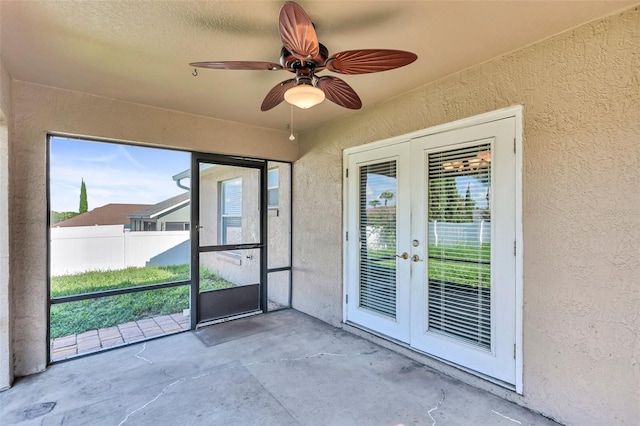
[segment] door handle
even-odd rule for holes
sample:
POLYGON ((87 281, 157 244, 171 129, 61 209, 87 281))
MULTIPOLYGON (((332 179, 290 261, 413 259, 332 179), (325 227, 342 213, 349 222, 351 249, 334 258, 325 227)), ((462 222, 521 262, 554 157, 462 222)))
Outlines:
POLYGON ((414 262, 418 262, 423 261, 422 258, 421 260, 417 254, 414 254, 411 258, 412 261, 414 262))
POLYGON ((400 258, 406 260, 409 258, 409 254, 406 252, 405 252, 400 255, 396 255, 397 258, 400 258))

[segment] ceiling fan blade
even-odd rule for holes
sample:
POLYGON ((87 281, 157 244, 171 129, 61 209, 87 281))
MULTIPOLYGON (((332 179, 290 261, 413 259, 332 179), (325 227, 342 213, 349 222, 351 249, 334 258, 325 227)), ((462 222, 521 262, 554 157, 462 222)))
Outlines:
POLYGON ((338 73, 347 75, 352 74, 362 74, 379 72, 398 68, 409 64, 415 61, 418 57, 414 53, 398 50, 376 49, 365 49, 361 50, 350 50, 337 53, 329 57, 326 62, 326 69, 338 73))
POLYGON ((346 108, 353 109, 361 109, 362 103, 359 97, 356 93, 344 80, 330 76, 321 76, 323 77, 318 77, 316 85, 325 93, 326 99, 346 108))
POLYGON ((212 61, 208 62, 194 62, 189 64, 189 66, 213 69, 234 70, 271 70, 271 71, 284 69, 282 66, 276 63, 255 61, 212 61))
POLYGON ((281 103, 284 99, 284 95, 286 91, 290 88, 294 86, 294 79, 290 79, 282 82, 272 88, 266 96, 262 103, 261 107, 261 111, 267 111, 273 108, 281 103))
POLYGON ((310 19, 304 10, 298 4, 291 2, 287 2, 281 7, 279 18, 279 29, 282 42, 285 48, 301 61, 314 59, 319 54, 319 44, 315 30, 310 19))

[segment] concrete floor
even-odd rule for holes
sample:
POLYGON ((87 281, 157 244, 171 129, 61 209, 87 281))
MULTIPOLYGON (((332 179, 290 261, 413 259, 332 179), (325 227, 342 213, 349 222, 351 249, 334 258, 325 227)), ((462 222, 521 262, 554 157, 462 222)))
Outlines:
POLYGON ((0 393, 0 423, 28 425, 383 425, 553 425, 557 424, 514 404, 450 378, 403 356, 293 310, 287 310, 208 327, 195 333, 187 332, 54 365, 43 373, 18 380, 12 389, 0 393), (227 331, 237 330, 237 335, 212 332, 230 326, 227 331))

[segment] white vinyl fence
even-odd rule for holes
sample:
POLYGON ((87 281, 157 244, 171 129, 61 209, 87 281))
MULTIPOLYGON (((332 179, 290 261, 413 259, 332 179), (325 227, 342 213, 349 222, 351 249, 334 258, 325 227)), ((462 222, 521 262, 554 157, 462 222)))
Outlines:
POLYGON ((51 247, 50 251, 51 275, 55 276, 97 270, 118 270, 130 267, 142 267, 152 265, 164 266, 188 263, 190 254, 189 231, 164 231, 132 232, 125 230, 123 225, 108 225, 106 226, 95 226, 60 228, 51 228, 51 247))
MULTIPOLYGON (((458 245, 471 246, 481 246, 485 244, 491 243, 491 222, 483 220, 482 221, 469 223, 454 223, 435 221, 428 223, 429 246, 454 246, 458 245)), ((388 244, 383 236, 383 227, 379 226, 372 226, 368 225, 366 228, 366 239, 368 248, 376 250, 387 248, 388 244)), ((395 235, 392 236, 394 240, 390 244, 395 245, 395 235)))
POLYGON ((442 246, 454 246, 458 245, 471 246, 480 246, 484 244, 491 243, 491 222, 483 220, 479 222, 467 223, 452 223, 436 221, 429 222, 429 245, 442 246))

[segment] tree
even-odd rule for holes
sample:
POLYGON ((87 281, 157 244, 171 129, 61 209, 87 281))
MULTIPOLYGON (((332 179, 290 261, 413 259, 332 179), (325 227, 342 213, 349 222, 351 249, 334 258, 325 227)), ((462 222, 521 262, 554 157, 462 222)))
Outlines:
POLYGON ((88 206, 87 197, 86 186, 84 181, 82 178, 81 185, 80 195, 79 212, 80 214, 84 213, 88 211, 88 206))
POLYGON ((450 177, 431 179, 429 183, 429 221, 437 220, 452 223, 464 223, 473 221, 473 213, 475 206, 475 202, 472 198, 470 184, 467 185, 465 196, 463 198, 458 191, 455 178, 450 177))
POLYGON ((50 222, 52 225, 74 217, 78 215, 78 213, 76 212, 63 212, 51 211, 50 216, 50 222))
POLYGON ((471 198, 470 182, 467 186, 467 188, 464 200, 463 214, 463 218, 462 218, 464 222, 473 222, 473 212, 475 208, 475 201, 471 198))
POLYGON ((381 204, 382 203, 378 200, 374 199, 369 202, 369 206, 370 205, 374 208, 381 204))
POLYGON ((389 201, 394 198, 394 193, 387 191, 383 192, 379 195, 379 198, 384 200, 384 205, 387 206, 388 202, 389 201))

